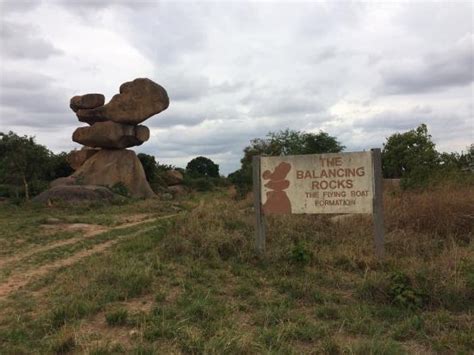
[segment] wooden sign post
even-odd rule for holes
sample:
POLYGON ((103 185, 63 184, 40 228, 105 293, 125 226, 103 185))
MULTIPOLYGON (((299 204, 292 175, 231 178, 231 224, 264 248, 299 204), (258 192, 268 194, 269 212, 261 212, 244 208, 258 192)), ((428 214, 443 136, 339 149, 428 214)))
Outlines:
POLYGON ((256 249, 258 253, 262 254, 265 250, 265 221, 262 209, 261 196, 261 184, 260 171, 261 167, 260 160, 260 156, 254 156, 252 161, 253 167, 253 184, 254 206, 256 218, 256 249))
POLYGON ((374 231, 375 251, 378 258, 383 258, 384 254, 383 194, 381 164, 381 149, 373 149, 368 152, 336 153, 289 156, 259 156, 253 157, 253 181, 254 203, 256 218, 256 251, 262 254, 265 250, 265 214, 372 214, 374 219, 374 231))
POLYGON ((384 222, 383 199, 383 181, 382 172, 381 151, 379 148, 371 149, 372 154, 373 168, 374 195, 373 200, 373 212, 374 234, 375 249, 377 257, 381 259, 384 257, 384 222))

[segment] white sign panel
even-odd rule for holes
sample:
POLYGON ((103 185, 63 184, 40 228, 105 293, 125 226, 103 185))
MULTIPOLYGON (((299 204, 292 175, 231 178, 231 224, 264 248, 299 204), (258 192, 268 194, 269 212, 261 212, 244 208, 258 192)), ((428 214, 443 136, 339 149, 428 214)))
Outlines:
POLYGON ((374 192, 373 181, 373 164, 371 152, 356 152, 352 153, 339 153, 308 155, 268 157, 260 157, 261 201, 264 214, 286 214, 355 213, 372 213, 374 192))

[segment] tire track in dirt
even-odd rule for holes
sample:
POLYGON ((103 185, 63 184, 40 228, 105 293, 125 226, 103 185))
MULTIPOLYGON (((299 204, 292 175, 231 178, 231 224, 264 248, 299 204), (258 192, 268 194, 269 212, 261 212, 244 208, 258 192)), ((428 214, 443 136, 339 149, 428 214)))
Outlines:
MULTIPOLYGON (((89 256, 102 252, 121 241, 147 232, 157 227, 155 225, 130 234, 118 236, 114 239, 95 245, 91 248, 77 252, 71 256, 64 259, 60 259, 48 264, 45 264, 35 269, 24 272, 12 274, 7 280, 0 284, 0 301, 15 291, 23 287, 33 280, 59 268, 67 267, 72 265, 89 256)), ((142 221, 119 226, 105 231, 106 232, 118 229, 122 229, 136 225, 143 224, 149 222, 172 218, 177 216, 179 214, 172 214, 142 221)))
MULTIPOLYGON (((114 227, 109 227, 98 225, 90 224, 85 229, 85 233, 80 236, 55 242, 50 243, 46 245, 31 249, 27 250, 26 251, 7 258, 0 259, 0 268, 8 264, 15 262, 20 261, 35 254, 47 251, 58 247, 76 243, 77 242, 88 239, 93 237, 110 231, 122 229, 135 226, 140 224, 144 224, 156 220, 153 218, 149 219, 127 223, 114 227)), ((67 225, 65 224, 59 224, 56 226, 61 227, 67 225)))

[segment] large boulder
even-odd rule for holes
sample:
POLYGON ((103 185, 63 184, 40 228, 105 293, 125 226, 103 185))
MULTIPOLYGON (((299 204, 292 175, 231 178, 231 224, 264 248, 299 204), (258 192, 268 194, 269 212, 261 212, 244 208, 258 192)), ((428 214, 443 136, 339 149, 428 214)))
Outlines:
POLYGON ((62 185, 53 187, 41 193, 33 199, 34 202, 47 203, 52 203, 58 201, 70 203, 93 201, 107 201, 109 202, 121 198, 120 196, 115 194, 108 188, 101 186, 79 185, 62 185))
POLYGON ((176 185, 172 186, 169 186, 168 189, 173 196, 179 196, 183 195, 187 193, 187 190, 185 186, 181 185, 176 185))
POLYGON ((183 179, 183 175, 180 171, 176 170, 167 170, 165 173, 164 177, 167 185, 170 186, 172 186, 182 184, 184 177, 183 179))
POLYGON ((169 107, 169 98, 166 91, 163 87, 147 78, 139 78, 125 83, 120 86, 119 94, 115 95, 106 105, 90 109, 79 109, 76 114, 80 121, 91 124, 98 122, 109 120, 119 123, 132 124, 136 125, 142 122, 148 118, 163 111, 169 107))
POLYGON ((96 93, 90 93, 92 94, 87 94, 80 96, 75 96, 71 98, 70 103, 70 107, 75 113, 80 109, 91 109, 99 107, 104 105, 105 101, 104 95, 96 93))
POLYGON ((134 152, 130 150, 116 150, 102 149, 83 164, 73 175, 81 184, 90 185, 100 185, 109 187, 113 187, 121 184, 126 187, 130 196, 142 198, 149 198, 155 196, 146 179, 145 173, 140 161, 134 152))
POLYGON ((74 132, 72 138, 76 142, 89 147, 97 147, 113 149, 123 149, 128 147, 137 146, 148 140, 150 134, 149 130, 146 126, 140 125, 136 126, 132 125, 122 124, 110 121, 98 122, 90 126, 77 128, 74 132))
POLYGON ((86 147, 84 147, 80 150, 74 150, 69 153, 67 157, 67 161, 73 170, 77 170, 81 166, 83 165, 85 161, 91 157, 99 151, 99 149, 90 148, 86 147))
POLYGON ((62 177, 58 178, 50 182, 49 186, 51 188, 59 186, 70 185, 75 185, 76 183, 76 179, 75 177, 71 175, 72 176, 62 177))

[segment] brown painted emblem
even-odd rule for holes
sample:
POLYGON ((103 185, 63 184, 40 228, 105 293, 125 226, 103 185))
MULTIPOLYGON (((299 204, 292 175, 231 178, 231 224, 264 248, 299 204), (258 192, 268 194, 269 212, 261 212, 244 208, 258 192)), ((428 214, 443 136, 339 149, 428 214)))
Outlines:
POLYGON ((262 176, 264 180, 269 180, 264 186, 272 190, 266 193, 267 199, 263 207, 263 212, 266 214, 291 214, 291 203, 285 191, 289 187, 290 183, 286 178, 286 177, 291 169, 291 164, 282 161, 273 171, 267 170, 263 172, 262 176))

